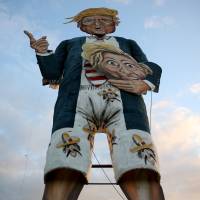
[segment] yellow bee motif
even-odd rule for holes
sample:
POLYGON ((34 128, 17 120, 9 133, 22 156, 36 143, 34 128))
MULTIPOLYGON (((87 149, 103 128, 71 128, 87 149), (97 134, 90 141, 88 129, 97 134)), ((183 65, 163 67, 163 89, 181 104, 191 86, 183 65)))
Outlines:
POLYGON ((66 132, 65 131, 62 135, 62 142, 57 144, 56 147, 59 148, 63 148, 63 152, 66 153, 67 158, 70 154, 72 157, 76 157, 77 155, 78 154, 82 156, 81 151, 80 153, 81 149, 80 146, 77 144, 80 142, 80 138, 68 135, 70 134, 66 132))
POLYGON ((138 156, 143 159, 144 159, 145 163, 146 165, 148 161, 149 162, 153 165, 154 165, 156 161, 156 157, 155 153, 153 149, 153 145, 152 143, 148 144, 146 144, 144 140, 139 135, 135 134, 132 137, 133 141, 137 146, 134 145, 134 147, 130 148, 130 151, 133 153, 138 152, 138 156))
POLYGON ((114 102, 114 100, 120 101, 118 98, 119 94, 118 96, 117 91, 118 90, 109 88, 104 90, 103 91, 98 93, 99 96, 103 96, 103 99, 107 101, 108 102, 114 102))

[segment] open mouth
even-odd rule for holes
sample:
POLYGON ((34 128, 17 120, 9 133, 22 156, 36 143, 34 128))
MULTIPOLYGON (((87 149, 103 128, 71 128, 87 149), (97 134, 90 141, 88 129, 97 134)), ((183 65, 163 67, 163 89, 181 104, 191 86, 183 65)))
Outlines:
POLYGON ((95 29, 94 32, 97 33, 104 34, 106 32, 103 30, 99 29, 95 29))
POLYGON ((96 27, 95 30, 98 30, 102 31, 103 29, 99 27, 96 27))

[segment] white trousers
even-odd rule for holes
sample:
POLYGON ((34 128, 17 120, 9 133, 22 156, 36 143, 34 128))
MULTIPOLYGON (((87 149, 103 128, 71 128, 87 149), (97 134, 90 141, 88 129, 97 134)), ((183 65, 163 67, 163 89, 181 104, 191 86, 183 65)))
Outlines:
POLYGON ((119 90, 108 84, 97 88, 93 86, 81 86, 78 99, 75 120, 73 128, 63 128, 56 131, 52 134, 51 141, 47 153, 45 171, 45 175, 56 169, 63 168, 69 168, 83 173, 86 178, 91 166, 91 152, 93 145, 95 134, 99 132, 107 134, 111 157, 116 180, 117 182, 123 174, 131 170, 138 169, 144 169, 151 170, 159 174, 158 158, 156 152, 155 147, 152 141, 151 136, 148 132, 136 129, 128 130, 126 128, 123 112, 122 104, 119 90))

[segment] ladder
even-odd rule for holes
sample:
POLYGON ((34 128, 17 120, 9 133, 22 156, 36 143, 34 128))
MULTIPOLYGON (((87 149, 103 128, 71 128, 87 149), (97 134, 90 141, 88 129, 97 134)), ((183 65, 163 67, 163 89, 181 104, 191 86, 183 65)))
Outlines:
MULTIPOLYGON (((87 185, 117 185, 117 183, 115 182, 111 183, 113 182, 106 182, 108 183, 104 182, 95 182, 97 183, 93 182, 91 183, 87 183, 87 185)), ((108 168, 112 168, 112 165, 110 164, 102 164, 104 165, 98 164, 94 164, 93 163, 92 168, 103 168, 101 169, 108 168)))

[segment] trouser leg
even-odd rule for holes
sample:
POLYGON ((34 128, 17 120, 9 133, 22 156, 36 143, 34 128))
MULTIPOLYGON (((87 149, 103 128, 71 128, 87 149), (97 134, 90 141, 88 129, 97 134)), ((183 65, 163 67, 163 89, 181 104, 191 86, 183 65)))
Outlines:
POLYGON ((129 200, 164 200, 164 196, 160 184, 160 177, 159 172, 158 159, 155 148, 149 133, 139 130, 134 129, 132 130, 120 131, 116 131, 115 137, 115 141, 111 147, 112 147, 111 155, 116 179, 125 195, 129 200))
POLYGON ((45 169, 45 178, 44 176, 45 184, 45 188, 44 193, 43 200, 76 200, 78 197, 84 185, 87 181, 87 175, 91 165, 91 157, 90 144, 87 138, 87 134, 80 129, 76 130, 72 128, 64 128, 59 130, 58 130, 52 135, 51 142, 48 149, 47 154, 47 159, 45 169))

